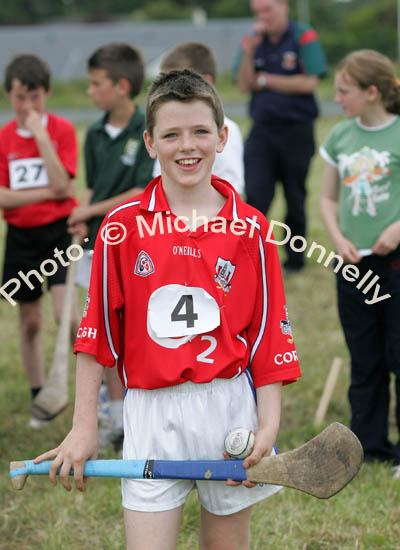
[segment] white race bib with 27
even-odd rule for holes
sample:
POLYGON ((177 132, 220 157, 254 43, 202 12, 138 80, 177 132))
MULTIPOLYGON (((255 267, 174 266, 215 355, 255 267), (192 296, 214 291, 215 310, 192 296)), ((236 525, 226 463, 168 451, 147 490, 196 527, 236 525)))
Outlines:
POLYGON ((10 188, 13 190, 19 190, 31 188, 44 187, 49 185, 48 175, 44 166, 43 158, 37 157, 39 158, 27 158, 10 161, 9 164, 10 188))

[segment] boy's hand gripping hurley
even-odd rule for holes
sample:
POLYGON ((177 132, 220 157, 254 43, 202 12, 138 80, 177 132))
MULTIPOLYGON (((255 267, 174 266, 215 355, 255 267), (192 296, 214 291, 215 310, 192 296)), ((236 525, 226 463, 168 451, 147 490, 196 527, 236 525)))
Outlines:
MULTIPOLYGON (((154 479, 167 478, 210 480, 223 480, 232 479, 236 481, 248 480, 252 482, 281 485, 299 490, 321 499, 330 498, 346 486, 357 474, 363 461, 363 451, 359 440, 350 430, 340 423, 333 423, 311 440, 298 448, 281 454, 263 458, 255 465, 245 470, 242 465, 243 460, 166 461, 160 460, 90 460, 85 463, 84 476, 116 477, 154 479)), ((51 460, 36 465, 31 461, 10 462, 10 475, 13 489, 22 490, 29 474, 49 474, 51 460)))

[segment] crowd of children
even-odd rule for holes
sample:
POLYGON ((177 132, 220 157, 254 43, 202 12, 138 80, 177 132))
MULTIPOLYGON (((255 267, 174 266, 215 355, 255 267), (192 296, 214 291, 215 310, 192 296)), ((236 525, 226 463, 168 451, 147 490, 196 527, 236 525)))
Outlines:
MULTIPOLYGON (((76 488, 83 490, 83 464, 112 442, 117 450, 123 441, 123 458, 137 459, 156 454, 158 459, 209 459, 222 457, 224 436, 232 427, 245 426, 255 431, 255 447, 243 464, 246 468, 273 453, 280 422, 281 388, 301 376, 285 302, 277 248, 266 238, 269 226, 263 214, 243 201, 243 142, 238 125, 226 117, 214 86, 217 69, 215 54, 204 44, 189 41, 170 50, 148 92, 145 114, 135 100, 144 82, 144 64, 140 51, 128 44, 108 44, 97 49, 87 60, 90 97, 103 116, 88 128, 84 142, 85 189, 78 205, 73 181, 77 170, 77 139, 71 122, 46 111, 46 100, 51 92, 50 70, 44 61, 34 54, 17 54, 7 65, 3 85, 16 117, 0 130, 0 203, 7 226, 2 285, 22 272, 32 273, 58 249, 65 250, 76 233, 86 250, 78 265, 77 284, 89 289, 80 327, 75 305, 71 329, 77 360, 73 426, 61 445, 35 459, 55 458, 49 477, 54 485, 57 467, 65 489, 71 489, 68 473, 73 466, 76 488), (102 382, 108 393, 109 414, 98 427, 98 396, 102 382), (138 215, 150 228, 169 222, 172 231, 138 235, 138 215), (124 239, 114 245, 106 239, 115 223, 125 229, 124 239), (216 234, 208 226, 214 219, 232 229, 216 234), (281 366, 276 362, 277 353, 291 359, 281 366), (194 209, 198 220, 194 227, 181 221, 192 219, 194 209)), ((365 296, 342 271, 337 274, 338 312, 351 357, 351 427, 362 443, 366 458, 400 465, 400 444, 389 441, 390 372, 395 374, 397 428, 400 434, 400 184, 400 154, 396 143, 400 128, 400 85, 389 60, 375 51, 363 50, 346 56, 335 75, 336 97, 347 119, 334 127, 320 150, 326 162, 321 199, 321 214, 339 254, 362 278, 369 270, 377 274, 389 299, 373 305, 366 304, 365 296)), ((231 482, 122 480, 127 548, 175 549, 184 502, 195 485, 201 505, 200 548, 248 549, 251 505, 278 491, 280 487, 231 482)), ((23 287, 14 295, 20 311, 21 354, 33 399, 46 382, 42 346, 42 284, 38 279, 33 288, 23 287)), ((57 323, 60 318, 65 287, 66 267, 62 267, 46 279, 57 323)), ((42 426, 32 416, 30 426, 42 426)))

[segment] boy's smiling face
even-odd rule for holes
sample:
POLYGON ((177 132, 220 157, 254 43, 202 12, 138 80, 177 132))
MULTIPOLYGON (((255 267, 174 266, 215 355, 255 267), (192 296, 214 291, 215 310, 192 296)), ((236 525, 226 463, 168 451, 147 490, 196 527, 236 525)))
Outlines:
POLYGON ((210 180, 216 152, 222 152, 227 139, 227 129, 225 125, 219 132, 211 108, 205 101, 197 100, 186 102, 171 100, 158 107, 155 117, 155 124, 152 136, 145 130, 144 138, 149 155, 153 158, 159 158, 164 185, 170 189, 201 187, 210 186, 210 180))

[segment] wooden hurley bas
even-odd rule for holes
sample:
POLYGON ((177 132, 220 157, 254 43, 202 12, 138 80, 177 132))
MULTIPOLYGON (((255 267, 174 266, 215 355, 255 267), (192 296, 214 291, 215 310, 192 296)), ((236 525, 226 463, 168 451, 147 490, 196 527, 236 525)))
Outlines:
MULTIPOLYGON (((359 440, 350 430, 340 423, 333 423, 310 441, 296 449, 277 455, 262 458, 259 463, 247 469, 243 469, 243 460, 208 460, 190 461, 138 460, 90 460, 85 463, 84 476, 154 479, 176 478, 180 479, 219 480, 232 479, 236 481, 248 480, 252 482, 281 485, 299 490, 321 499, 330 498, 346 486, 357 474, 363 461, 363 451, 359 440)), ((23 489, 28 475, 45 475, 49 473, 51 461, 35 464, 30 460, 10 463, 10 475, 13 488, 17 490, 23 489)))

